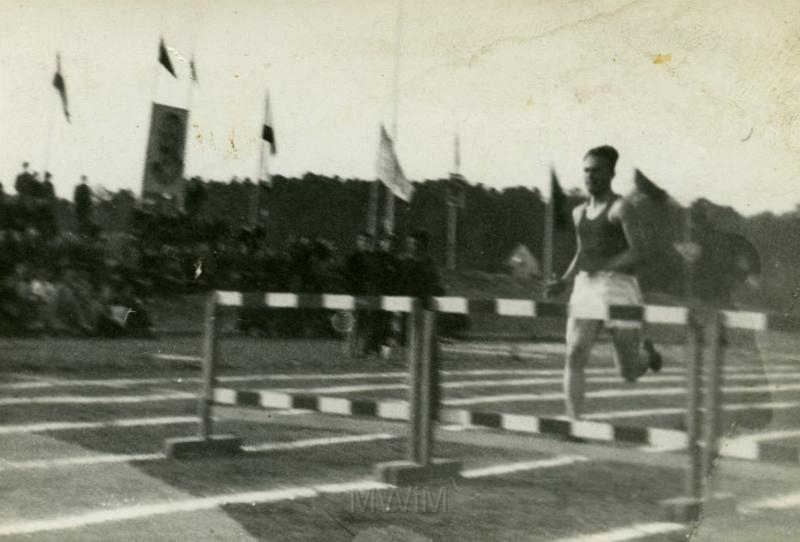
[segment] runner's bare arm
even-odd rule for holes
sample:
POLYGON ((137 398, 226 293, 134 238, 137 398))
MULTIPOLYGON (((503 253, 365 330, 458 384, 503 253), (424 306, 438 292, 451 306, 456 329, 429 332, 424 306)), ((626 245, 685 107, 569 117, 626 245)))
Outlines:
POLYGON ((628 243, 628 249, 613 258, 603 267, 603 271, 630 273, 634 268, 642 262, 645 251, 645 247, 641 229, 637 224, 635 217, 630 208, 622 199, 615 201, 609 212, 609 219, 614 222, 620 223, 623 229, 624 234, 628 243))
POLYGON ((578 229, 578 226, 584 205, 578 205, 572 212, 573 222, 575 226, 576 236, 576 251, 570 265, 561 278, 562 281, 569 282, 574 278, 578 271, 579 256, 581 249, 581 243, 580 238, 577 233, 578 229))
POLYGON ((577 229, 580 219, 582 210, 584 205, 580 205, 572 210, 573 220, 575 225, 577 241, 576 252, 568 268, 560 278, 548 284, 545 290, 546 297, 552 297, 557 295, 565 290, 569 282, 574 278, 578 271, 579 256, 581 247, 580 239, 577 235, 577 229))

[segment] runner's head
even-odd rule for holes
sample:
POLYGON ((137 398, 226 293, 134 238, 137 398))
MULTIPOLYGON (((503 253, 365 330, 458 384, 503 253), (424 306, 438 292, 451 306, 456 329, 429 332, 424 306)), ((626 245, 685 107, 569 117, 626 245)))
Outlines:
POLYGON ((590 149, 586 154, 584 158, 584 175, 586 188, 590 195, 595 196, 600 196, 605 194, 610 191, 611 182, 615 174, 615 168, 619 155, 615 148, 607 145, 590 149))

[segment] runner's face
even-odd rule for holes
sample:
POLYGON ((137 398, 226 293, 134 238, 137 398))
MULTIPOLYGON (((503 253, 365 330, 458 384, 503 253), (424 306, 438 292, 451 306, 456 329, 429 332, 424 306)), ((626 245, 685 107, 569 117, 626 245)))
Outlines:
POLYGON ((595 196, 599 196, 607 193, 610 189, 611 182, 614 176, 614 171, 609 165, 607 160, 601 157, 591 155, 584 158, 584 178, 586 188, 590 195, 595 196))

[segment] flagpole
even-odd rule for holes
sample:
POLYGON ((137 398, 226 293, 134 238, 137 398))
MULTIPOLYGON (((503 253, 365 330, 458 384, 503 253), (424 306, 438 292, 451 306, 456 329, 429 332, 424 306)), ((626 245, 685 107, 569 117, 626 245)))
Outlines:
MULTIPOLYGON (((142 201, 144 201, 145 195, 145 180, 147 177, 147 169, 148 165, 147 158, 149 145, 150 131, 152 127, 154 106, 155 105, 159 84, 159 79, 161 66, 159 62, 156 62, 153 68, 153 80, 151 88, 151 105, 149 113, 148 111, 147 135, 145 139, 144 159, 143 168, 143 178, 140 196, 142 201)), ((163 35, 159 35, 159 45, 163 39, 163 35)))
POLYGON ((450 177, 450 183, 448 187, 446 196, 447 216, 447 247, 446 260, 447 268, 451 270, 455 270, 457 264, 456 247, 457 225, 457 209, 458 205, 456 189, 456 184, 460 179, 460 145, 458 133, 456 133, 454 140, 454 172, 450 177))
MULTIPOLYGON (((260 138, 258 171, 256 175, 255 186, 255 193, 251 205, 250 221, 253 228, 257 227, 260 202, 260 188, 261 176, 264 171, 265 157, 265 142, 262 136, 260 138)), ((269 112, 269 91, 265 91, 264 114, 262 122, 262 131, 263 129, 263 124, 266 123, 269 112)))
MULTIPOLYGON (((191 119, 194 91, 194 87, 197 82, 194 77, 195 73, 194 63, 197 40, 197 33, 195 32, 193 36, 189 62, 190 75, 188 79, 187 107, 186 132, 187 142, 185 146, 184 157, 184 175, 186 175, 186 164, 188 163, 189 147, 188 142, 192 141, 191 134, 191 119)), ((185 184, 183 179, 180 179, 184 189, 180 192, 179 208, 184 209, 185 189, 185 184)))
MULTIPOLYGON (((50 157, 54 132, 55 116, 59 98, 51 99, 51 104, 48 123, 48 134, 45 146, 45 151, 43 163, 43 178, 49 167, 50 157)), ((57 63, 57 70, 60 71, 60 57, 57 63)), ((58 58, 61 55, 57 55, 58 58)))
POLYGON ((380 180, 376 179, 371 184, 369 190, 367 225, 367 230, 372 236, 376 235, 377 230, 378 205, 380 186, 380 180))
MULTIPOLYGON (((402 0, 398 0, 395 33, 396 38, 395 42, 394 63, 393 83, 392 122, 392 145, 396 157, 397 155, 398 127, 399 82, 399 75, 401 54, 402 24, 402 11, 403 5, 402 0)), ((391 233, 394 229, 394 224, 395 196, 391 189, 388 189, 386 197, 386 215, 385 219, 387 232, 391 233)), ((393 168, 392 175, 392 184, 396 183, 396 168, 393 168)))
POLYGON ((554 177, 555 173, 551 165, 550 174, 550 190, 549 199, 545 208, 545 215, 543 251, 543 275, 546 280, 550 280, 553 275, 553 264, 554 242, 555 229, 554 224, 555 212, 554 205, 555 181, 554 177))

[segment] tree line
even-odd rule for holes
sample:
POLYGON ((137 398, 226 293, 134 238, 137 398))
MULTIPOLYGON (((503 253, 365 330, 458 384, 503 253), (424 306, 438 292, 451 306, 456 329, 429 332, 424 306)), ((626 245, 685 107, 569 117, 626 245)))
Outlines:
MULTIPOLYGON (((301 179, 275 175, 271 184, 256 185, 248 180, 211 181, 196 177, 186 181, 185 211, 168 216, 143 209, 131 191, 94 191, 91 221, 98 232, 111 231, 149 237, 170 244, 188 243, 235 235, 237 231, 251 227, 252 203, 258 189, 259 235, 263 235, 268 245, 280 250, 297 238, 324 239, 340 252, 351 251, 357 233, 365 229, 372 182, 306 173, 301 179)), ((518 244, 524 244, 541 262, 543 249, 545 201, 538 189, 520 186, 499 189, 447 179, 432 179, 415 183, 415 192, 410 204, 396 200, 396 232, 401 235, 422 227, 430 233, 430 254, 443 266, 446 259, 447 204, 448 190, 463 190, 465 206, 458 209, 457 268, 495 272, 502 271, 509 254, 518 244)), ((705 199, 698 199, 691 206, 702 206, 712 224, 722 230, 743 235, 753 243, 761 255, 765 301, 777 310, 789 310, 799 295, 800 252, 796 248, 800 235, 800 208, 778 215, 768 212, 746 217, 730 207, 721 206, 705 199)), ((571 222, 556 232, 554 269, 559 270, 568 265, 575 248, 571 222)), ((61 200, 55 205, 59 230, 77 231, 74 203, 61 200)), ((14 219, 14 208, 7 199, 1 214, 6 227, 21 222, 14 219)), ((567 211, 584 199, 579 190, 572 190, 566 198, 567 211)), ((380 188, 379 207, 385 204, 384 188, 380 188)))

